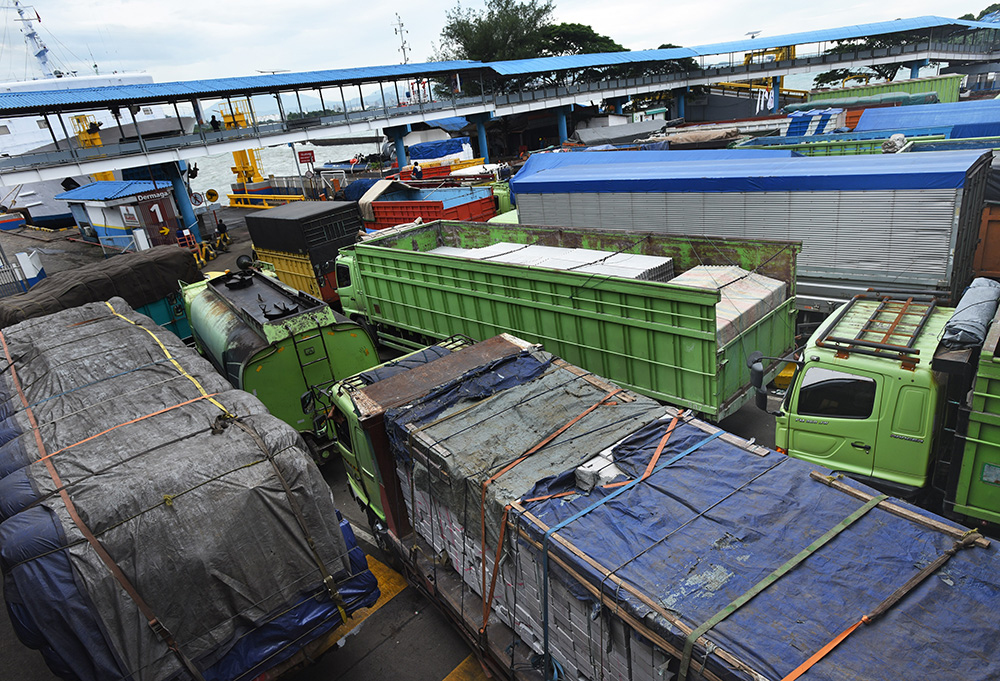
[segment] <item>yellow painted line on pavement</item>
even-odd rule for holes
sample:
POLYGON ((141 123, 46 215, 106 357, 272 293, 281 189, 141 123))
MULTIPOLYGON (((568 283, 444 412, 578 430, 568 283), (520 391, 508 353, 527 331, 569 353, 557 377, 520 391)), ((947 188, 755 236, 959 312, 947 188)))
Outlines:
POLYGON ((323 650, 335 645, 374 613, 407 587, 407 583, 402 575, 368 554, 367 559, 369 569, 377 579, 380 591, 380 598, 369 608, 363 608, 357 611, 342 625, 330 633, 324 641, 323 650))
POLYGON ((484 671, 478 659, 474 654, 470 655, 441 681, 487 681, 489 678, 484 671))

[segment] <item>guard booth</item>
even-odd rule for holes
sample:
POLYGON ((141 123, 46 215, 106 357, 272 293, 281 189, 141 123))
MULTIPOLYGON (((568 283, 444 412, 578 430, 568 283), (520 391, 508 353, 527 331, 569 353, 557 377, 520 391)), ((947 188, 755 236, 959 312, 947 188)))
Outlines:
POLYGON ((144 250, 156 245, 173 244, 183 241, 201 242, 201 237, 196 230, 184 230, 173 195, 173 188, 171 182, 127 180, 123 181, 99 181, 56 195, 56 199, 67 201, 83 239, 117 250, 144 250))

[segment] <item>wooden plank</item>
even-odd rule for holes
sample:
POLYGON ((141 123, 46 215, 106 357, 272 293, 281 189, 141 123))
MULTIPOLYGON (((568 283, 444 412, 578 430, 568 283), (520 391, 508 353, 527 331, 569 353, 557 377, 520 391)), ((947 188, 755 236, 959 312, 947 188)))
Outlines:
MULTIPOLYGON (((627 591, 681 631, 685 636, 689 635, 694 629, 667 611, 657 602, 628 583, 622 580, 564 538, 556 534, 550 537, 603 575, 604 579, 613 583, 620 589, 627 591)), ((679 660, 683 652, 652 631, 644 624, 620 609, 620 604, 581 576, 559 556, 550 553, 550 558, 570 573, 572 577, 595 596, 617 616, 679 660)), ((712 652, 730 665, 746 672, 756 679, 766 679, 767 677, 751 667, 731 653, 715 646, 712 652)), ((551 529, 517 503, 511 505, 520 514, 545 532, 551 529)), ((538 550, 542 549, 541 545, 526 534, 524 530, 519 528, 519 535, 538 550)), ((706 638, 701 637, 695 642, 705 648, 712 644, 706 638)), ((707 678, 722 681, 706 669, 703 675, 707 678)))
MULTIPOLYGON (((956 539, 963 537, 968 532, 967 528, 955 527, 911 510, 888 501, 882 501, 877 507, 892 514, 937 531, 956 539)), ((874 496, 850 486, 835 477, 822 474, 816 471, 811 471, 810 477, 815 480, 855 498, 864 501, 870 501, 874 496)), ((975 541, 975 545, 982 548, 990 547, 990 541, 981 537, 975 541)))

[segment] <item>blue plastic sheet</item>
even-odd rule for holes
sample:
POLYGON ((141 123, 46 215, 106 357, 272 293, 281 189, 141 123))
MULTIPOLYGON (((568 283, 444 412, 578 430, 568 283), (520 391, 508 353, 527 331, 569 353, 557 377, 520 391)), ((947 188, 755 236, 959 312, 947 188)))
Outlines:
POLYGON ((463 145, 469 144, 469 137, 457 137, 444 140, 420 143, 408 146, 407 153, 411 160, 417 160, 434 159, 454 154, 460 154, 463 150, 463 145))
MULTIPOLYGON (((661 464, 689 448, 698 447, 684 457, 574 521, 557 533, 582 553, 692 628, 699 626, 861 506, 862 502, 808 478, 814 466, 773 452, 759 457, 720 439, 705 442, 711 434, 688 424, 678 426, 659 459, 661 464)), ((952 545, 951 538, 875 508, 711 630, 707 638, 769 678, 782 678, 952 545)), ((950 678, 961 667, 963 679, 994 679, 1000 677, 1000 663, 995 654, 996 611, 1000 604, 1000 562, 994 549, 965 550, 870 626, 862 627, 809 672, 812 681, 846 681, 860 678, 905 679, 919 668, 921 678, 950 678), (970 651, 983 652, 970 664, 970 651)), ((656 632, 681 649, 685 636, 640 599, 556 541, 548 549, 639 620, 649 621, 656 632)), ((633 479, 641 476, 669 423, 663 420, 638 431, 614 450, 615 462, 633 479)), ((555 526, 617 491, 598 487, 589 494, 532 502, 526 507, 548 527, 555 526)), ((573 476, 568 474, 540 482, 526 499, 572 489, 573 476)), ((725 679, 746 678, 708 654, 707 669, 725 679)), ((519 522, 539 541, 543 530, 522 517, 519 522)), ((695 669, 701 666, 706 651, 695 648, 695 669)))
POLYGON ((966 102, 930 104, 899 107, 874 108, 866 109, 862 114, 855 128, 858 132, 875 130, 905 133, 907 128, 921 128, 939 126, 952 126, 951 138, 979 137, 1000 135, 1000 100, 989 99, 966 102))
MULTIPOLYGON (((983 151, 956 151, 931 154, 908 154, 786 158, 782 159, 728 157, 723 161, 694 160, 682 163, 636 162, 615 162, 613 157, 618 154, 672 154, 681 152, 608 152, 604 154, 554 154, 574 159, 587 159, 589 163, 559 163, 549 166, 543 160, 532 166, 533 156, 509 183, 514 194, 638 192, 699 192, 828 191, 962 188, 965 184, 967 171, 984 157, 983 151)), ((730 150, 734 155, 750 150, 730 150)))

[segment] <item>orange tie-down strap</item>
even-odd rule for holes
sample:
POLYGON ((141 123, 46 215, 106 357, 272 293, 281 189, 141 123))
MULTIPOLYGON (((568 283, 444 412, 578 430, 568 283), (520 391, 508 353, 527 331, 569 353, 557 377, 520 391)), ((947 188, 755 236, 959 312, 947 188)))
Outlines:
POLYGON ((28 418, 39 454, 39 460, 43 461, 61 499, 74 523, 122 588, 134 602, 153 631, 175 655, 196 681, 204 681, 204 677, 195 665, 183 652, 170 631, 161 623, 118 565, 106 550, 80 516, 53 463, 45 448, 36 419, 24 393, 11 356, 5 335, 0 331, 0 342, 11 373, 11 377, 28 418))
MULTIPOLYGON (((484 632, 488 624, 489 610, 488 604, 492 603, 499 570, 497 568, 500 562, 509 512, 512 505, 507 504, 504 509, 502 517, 498 543, 496 550, 493 573, 490 581, 489 594, 484 603, 484 620, 480 633, 484 632)), ((661 439, 654 454, 639 481, 646 479, 652 473, 661 454, 671 435, 677 427, 679 419, 683 417, 687 412, 683 412, 674 417, 661 439)), ((579 494, 578 490, 567 490, 567 491, 526 499, 521 503, 528 503, 579 494)), ((633 482, 632 479, 615 483, 610 483, 602 486, 603 489, 609 489, 633 482)))
MULTIPOLYGON (((481 549, 482 576, 481 581, 483 597, 483 629, 485 629, 489 617, 491 597, 487 597, 486 542, 486 536, 485 511, 487 490, 488 486, 555 439, 573 425, 623 390, 622 388, 617 388, 605 394, 602 398, 539 442, 519 457, 483 482, 481 497, 481 531, 482 535, 481 549)), ((494 564, 492 583, 495 586, 498 565, 494 564)), ((503 522, 501 524, 501 534, 506 524, 506 508, 503 522)), ((502 546, 502 533, 498 554, 502 546)), ((493 586, 489 590, 492 595, 493 586)))
POLYGON ((860 620, 849 627, 825 645, 793 671, 784 677, 781 681, 795 681, 833 650, 851 634, 863 624, 867 625, 871 624, 903 597, 939 569, 959 551, 974 546, 981 535, 977 532, 970 530, 949 549, 911 578, 904 584, 880 603, 869 613, 862 616, 860 620))

